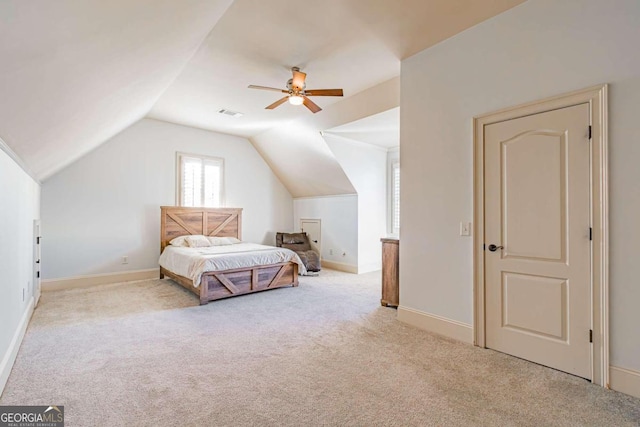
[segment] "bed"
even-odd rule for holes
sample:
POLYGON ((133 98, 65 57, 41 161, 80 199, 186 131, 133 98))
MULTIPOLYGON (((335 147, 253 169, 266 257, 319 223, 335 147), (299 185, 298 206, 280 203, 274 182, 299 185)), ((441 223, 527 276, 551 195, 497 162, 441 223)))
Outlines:
POLYGON ((282 249, 262 245, 248 244, 241 249, 239 245, 230 245, 233 249, 230 254, 222 255, 224 247, 208 250, 204 248, 188 248, 196 250, 190 252, 181 247, 174 247, 168 243, 177 237, 202 235, 214 238, 231 238, 241 240, 242 208, 201 208, 161 206, 161 241, 160 278, 168 277, 199 297, 201 306, 211 301, 271 289, 289 286, 298 287, 298 270, 304 268, 296 254, 288 260, 288 253, 273 254, 269 251, 282 249), (197 259, 197 253, 205 272, 190 271, 187 275, 185 268, 170 268, 181 255, 197 259), (251 250, 259 251, 258 264, 247 265, 247 254, 251 250), (219 268, 221 264, 223 269, 205 271, 209 268, 219 268), (238 268, 225 268, 231 265, 238 268), (216 266, 212 259, 217 259, 216 266))

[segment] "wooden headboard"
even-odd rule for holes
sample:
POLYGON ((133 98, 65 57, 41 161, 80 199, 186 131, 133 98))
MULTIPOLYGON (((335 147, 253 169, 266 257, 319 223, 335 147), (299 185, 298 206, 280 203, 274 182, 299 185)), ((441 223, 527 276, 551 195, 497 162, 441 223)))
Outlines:
POLYGON ((184 235, 196 235, 200 234, 209 236, 230 237, 241 239, 242 208, 213 208, 191 207, 161 206, 161 253, 173 238, 184 235))

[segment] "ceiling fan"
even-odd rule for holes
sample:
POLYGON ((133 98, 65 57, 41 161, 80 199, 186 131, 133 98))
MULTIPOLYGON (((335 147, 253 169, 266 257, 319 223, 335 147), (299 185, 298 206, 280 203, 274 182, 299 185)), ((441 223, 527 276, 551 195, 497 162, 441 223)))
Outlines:
POLYGON ((343 96, 343 89, 306 89, 306 73, 301 72, 298 67, 292 67, 293 78, 289 79, 286 85, 287 89, 281 89, 269 87, 253 85, 249 85, 248 88, 281 92, 288 95, 269 105, 264 109, 274 109, 288 100, 293 105, 299 105, 304 104, 311 112, 316 113, 322 110, 320 107, 308 98, 310 96, 343 96))

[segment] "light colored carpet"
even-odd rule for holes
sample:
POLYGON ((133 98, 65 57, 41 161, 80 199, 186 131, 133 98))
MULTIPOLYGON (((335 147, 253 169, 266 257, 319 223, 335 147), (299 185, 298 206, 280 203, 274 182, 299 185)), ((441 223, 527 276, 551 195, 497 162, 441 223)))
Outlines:
POLYGON ((326 270, 318 277, 301 277, 300 287, 279 289, 198 306, 196 297, 166 279, 43 294, 40 305, 35 312, 0 404, 65 405, 67 426, 189 426, 483 426, 640 426, 640 400, 616 392, 606 390, 575 377, 498 353, 444 339, 398 322, 395 310, 379 306, 380 272, 357 276, 326 270))

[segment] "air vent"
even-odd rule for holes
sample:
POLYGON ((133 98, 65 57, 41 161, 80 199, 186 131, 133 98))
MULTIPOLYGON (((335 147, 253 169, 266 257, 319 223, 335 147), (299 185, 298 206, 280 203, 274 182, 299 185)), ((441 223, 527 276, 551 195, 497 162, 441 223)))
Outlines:
POLYGON ((238 112, 226 109, 222 109, 218 111, 218 113, 234 117, 238 118, 239 117, 243 116, 243 113, 238 112))

